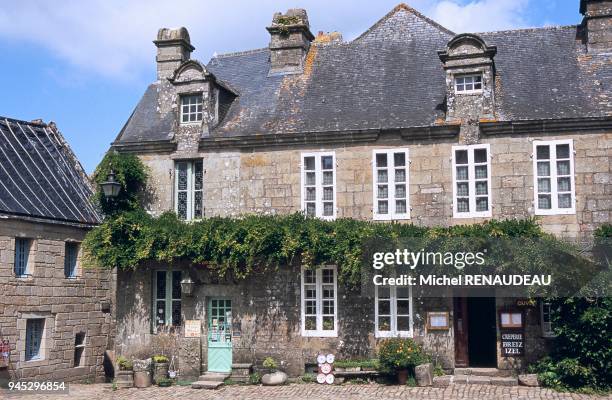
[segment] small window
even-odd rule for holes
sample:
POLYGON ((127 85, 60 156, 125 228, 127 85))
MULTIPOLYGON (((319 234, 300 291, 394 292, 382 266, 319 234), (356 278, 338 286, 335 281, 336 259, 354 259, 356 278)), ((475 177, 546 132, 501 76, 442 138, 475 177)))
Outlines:
POLYGON ((80 332, 75 335, 75 340, 74 363, 74 367, 78 367, 82 366, 84 357, 83 356, 85 348, 85 332, 80 332))
POLYGON ((545 337, 553 337, 555 336, 552 325, 552 306, 550 302, 542 301, 540 303, 541 326, 542 330, 542 335, 545 337))
POLYGON ((390 286, 381 286, 377 285, 375 288, 375 331, 376 337, 412 337, 413 333, 412 304, 412 287, 390 286))
POLYGON ((331 266, 314 269, 310 269, 302 268, 302 336, 329 337, 337 337, 337 275, 336 267, 331 266))
POLYGON ((66 242, 65 245, 64 271, 65 277, 69 279, 73 279, 77 278, 77 263, 78 257, 79 247, 78 243, 70 242, 66 242))
POLYGON ((453 173, 453 187, 454 199, 453 214, 455 218, 491 217, 491 181, 490 148, 488 144, 484 145, 454 146, 452 159, 453 173))
POLYGON ((459 76, 455 77, 455 89, 456 93, 476 93, 482 91, 482 75, 478 74, 479 75, 467 75, 459 76))
POLYGON ((320 153, 302 154, 302 210, 309 216, 317 217, 325 219, 334 219, 336 215, 336 186, 335 188, 336 177, 335 154, 333 153, 320 153))
POLYGON ((194 160, 192 161, 180 161, 175 163, 175 209, 177 214, 180 219, 187 220, 201 219, 203 216, 203 165, 202 160, 194 160))
POLYGON ((523 328, 522 312, 501 312, 500 315, 500 328, 523 328))
POLYGON ((197 123, 202 121, 202 106, 203 102, 201 93, 197 95, 189 95, 181 96, 181 124, 197 123))
POLYGON ((534 141, 533 159, 534 165, 534 202, 536 215, 571 214, 575 213, 574 159, 572 140, 556 140, 552 141, 534 141))
POLYGON ((31 361, 38 360, 42 359, 42 344, 45 321, 45 319, 42 318, 38 319, 28 319, 26 323, 26 332, 25 355, 25 361, 31 361))
POLYGON ((32 241, 30 239, 22 238, 15 238, 14 270, 15 276, 18 277, 23 278, 31 275, 30 260, 30 253, 32 241))
POLYGON ((410 218, 409 212, 408 185, 408 150, 404 149, 400 150, 373 150, 373 207, 375 220, 389 220, 406 219, 410 218))
POLYGON ((153 291, 154 295, 154 319, 155 323, 154 330, 156 331, 161 327, 167 326, 174 327, 180 326, 182 321, 181 314, 181 271, 161 270, 156 270, 154 273, 153 291))

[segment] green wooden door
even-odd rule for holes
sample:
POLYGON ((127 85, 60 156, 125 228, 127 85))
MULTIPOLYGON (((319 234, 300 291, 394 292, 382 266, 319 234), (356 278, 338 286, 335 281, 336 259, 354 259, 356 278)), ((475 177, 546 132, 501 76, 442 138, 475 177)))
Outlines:
POLYGON ((232 311, 231 300, 225 299, 209 299, 208 306, 208 371, 215 372, 231 372, 232 358, 232 311))

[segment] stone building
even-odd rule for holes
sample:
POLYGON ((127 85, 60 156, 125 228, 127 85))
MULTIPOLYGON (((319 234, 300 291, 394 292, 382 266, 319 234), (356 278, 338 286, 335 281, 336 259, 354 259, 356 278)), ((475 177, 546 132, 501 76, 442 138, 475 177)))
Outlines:
POLYGON ((104 381, 103 361, 105 350, 111 348, 111 294, 112 272, 108 270, 87 269, 82 266, 80 244, 88 230, 100 222, 100 216, 91 203, 92 189, 85 173, 66 141, 53 123, 45 124, 40 121, 27 122, 0 117, 0 343, 4 344, 0 358, 0 384, 7 380, 90 381, 104 381))
MULTIPOLYGON (((543 229, 561 237, 588 239, 599 224, 611 222, 610 157, 612 153, 611 50, 612 38, 611 1, 584 0, 580 2, 581 25, 467 34, 454 33, 401 3, 357 38, 345 42, 338 33, 312 35, 305 10, 295 9, 273 15, 269 47, 214 57, 206 64, 189 58, 193 48, 187 29, 160 29, 157 38, 157 79, 148 88, 112 146, 116 151, 136 153, 151 170, 149 211, 155 215, 172 209, 185 220, 250 213, 279 214, 302 211, 315 217, 394 221, 430 226, 477 223, 489 219, 538 217, 543 229)), ((183 336, 186 320, 202 337, 181 337, 180 374, 194 377, 205 371, 228 371, 233 363, 257 363, 270 354, 281 360, 289 374, 301 374, 319 351, 330 351, 342 357, 371 357, 381 337, 412 336, 432 351, 447 368, 473 366, 508 368, 515 364, 502 355, 498 312, 515 302, 491 296, 476 300, 459 297, 430 303, 413 297, 408 289, 382 289, 373 296, 363 296, 338 285, 336 267, 327 266, 313 272, 292 265, 267 278, 258 277, 238 283, 221 281, 203 271, 180 265, 151 265, 133 272, 118 271, 117 351, 155 340, 159 327, 171 325, 183 336), (427 313, 435 311, 449 316, 449 328, 436 330, 426 324, 427 313), (197 282, 193 296, 182 295, 179 281, 188 276, 197 282)), ((521 310, 525 332, 525 360, 540 356, 551 330, 546 303, 521 310)))

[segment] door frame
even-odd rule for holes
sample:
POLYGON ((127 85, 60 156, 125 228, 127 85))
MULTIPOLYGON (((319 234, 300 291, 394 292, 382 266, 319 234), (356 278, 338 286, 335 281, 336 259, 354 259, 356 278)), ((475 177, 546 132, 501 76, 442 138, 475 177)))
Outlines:
POLYGON ((469 337, 468 314, 467 297, 453 297, 453 322, 455 342, 455 367, 466 368, 469 366, 469 346, 468 341, 469 337))

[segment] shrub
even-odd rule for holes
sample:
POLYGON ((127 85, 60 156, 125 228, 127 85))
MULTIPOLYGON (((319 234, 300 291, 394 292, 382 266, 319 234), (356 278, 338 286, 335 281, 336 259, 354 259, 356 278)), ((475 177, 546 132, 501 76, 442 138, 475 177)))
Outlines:
POLYGON ((255 372, 249 375, 248 383, 254 385, 260 384, 261 382, 261 376, 259 373, 255 372))
POLYGON ((168 357, 164 355, 154 355, 152 358, 152 359, 154 363, 168 363, 169 361, 168 357))
POLYGON ((307 373, 300 377, 300 381, 304 383, 311 383, 316 382, 316 375, 312 373, 307 373))
POLYGON ((133 369, 133 365, 132 362, 125 357, 123 356, 119 356, 116 360, 118 367, 119 365, 120 370, 131 370, 133 369))
POLYGON ((339 360, 335 361, 334 366, 338 368, 357 368, 355 367, 374 369, 379 369, 380 365, 378 359, 369 359, 367 360, 339 360))
POLYGON ((276 361, 271 357, 267 357, 263 362, 263 364, 262 364, 264 368, 274 371, 278 368, 278 365, 276 361))
POLYGON ((417 365, 421 364, 429 360, 424 353, 420 345, 416 344, 412 339, 388 339, 382 342, 379 352, 379 361, 381 370, 386 373, 393 373, 399 370, 408 369, 412 369, 417 365))

